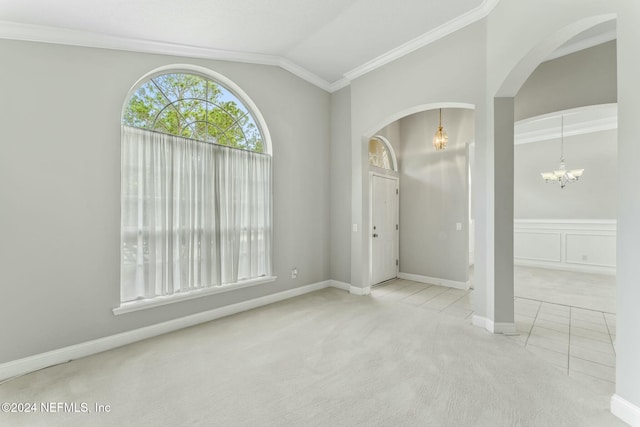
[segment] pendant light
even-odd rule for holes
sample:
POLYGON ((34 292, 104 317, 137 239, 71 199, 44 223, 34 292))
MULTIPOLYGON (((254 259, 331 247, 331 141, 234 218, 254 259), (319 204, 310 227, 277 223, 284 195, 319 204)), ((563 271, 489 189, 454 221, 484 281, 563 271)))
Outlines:
POLYGON ((435 134, 433 138, 433 142, 434 148, 438 151, 444 150, 448 141, 448 137, 447 133, 443 130, 442 121, 442 108, 439 111, 439 124, 438 129, 435 134))
POLYGON ((579 180, 583 173, 584 169, 567 170, 565 164, 563 148, 564 130, 564 116, 561 116, 561 138, 560 161, 559 169, 552 172, 542 172, 541 175, 546 183, 556 183, 560 184, 560 188, 562 189, 568 184, 579 180))

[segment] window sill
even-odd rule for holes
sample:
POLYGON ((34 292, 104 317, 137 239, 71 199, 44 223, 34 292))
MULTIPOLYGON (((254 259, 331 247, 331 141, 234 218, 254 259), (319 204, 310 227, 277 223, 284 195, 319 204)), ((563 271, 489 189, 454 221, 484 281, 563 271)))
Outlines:
POLYGON ((123 303, 118 307, 112 309, 114 315, 119 315, 127 313, 156 307, 197 298, 226 292, 258 285, 273 282, 278 278, 274 276, 264 277, 221 286, 195 290, 183 293, 173 295, 163 296, 127 302, 123 303))

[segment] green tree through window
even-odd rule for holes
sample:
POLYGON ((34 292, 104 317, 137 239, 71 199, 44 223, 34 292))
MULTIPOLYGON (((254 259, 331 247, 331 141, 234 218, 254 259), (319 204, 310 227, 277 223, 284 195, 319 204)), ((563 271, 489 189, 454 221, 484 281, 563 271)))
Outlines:
POLYGON ((157 76, 147 81, 132 95, 123 115, 123 124, 131 126, 247 150, 258 152, 264 152, 262 135, 253 117, 246 106, 230 91, 218 83, 197 75, 181 73, 173 73, 157 76))

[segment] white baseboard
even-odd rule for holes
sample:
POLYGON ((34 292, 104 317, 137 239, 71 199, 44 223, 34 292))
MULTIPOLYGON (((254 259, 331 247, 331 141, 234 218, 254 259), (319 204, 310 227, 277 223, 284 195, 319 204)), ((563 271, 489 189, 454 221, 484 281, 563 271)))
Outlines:
POLYGON ((366 287, 358 287, 351 285, 350 284, 349 290, 350 294, 361 296, 365 296, 370 294, 371 292, 371 288, 370 286, 366 287))
POLYGON ((65 362, 105 351, 156 336, 245 311, 312 292, 332 286, 351 290, 348 284, 329 280, 320 282, 218 308, 141 328, 89 341, 0 364, 0 381, 65 362))
POLYGON ((470 281, 465 282, 461 282, 444 279, 425 276, 415 274, 405 273, 400 272, 398 276, 400 279, 409 280, 429 284, 443 286, 457 289, 468 290, 470 286, 470 281))
POLYGON ((472 316, 472 325, 477 327, 486 328, 486 318, 483 318, 485 317, 474 314, 472 316))
POLYGON ((505 322, 495 322, 492 320, 485 317, 476 315, 474 314, 472 318, 472 324, 475 326, 481 327, 492 333, 497 334, 513 335, 517 333, 516 327, 515 323, 505 322))
POLYGON ((351 284, 335 280, 330 280, 330 286, 335 288, 340 289, 347 291, 350 291, 351 284))
POLYGON ((637 406, 629 402, 616 394, 614 394, 611 399, 610 407, 611 413, 633 427, 640 427, 640 407, 637 406))
POLYGON ((561 263, 539 260, 531 260, 514 258, 514 265, 547 269, 585 273, 611 275, 616 275, 616 271, 615 267, 595 266, 594 265, 580 264, 561 263))

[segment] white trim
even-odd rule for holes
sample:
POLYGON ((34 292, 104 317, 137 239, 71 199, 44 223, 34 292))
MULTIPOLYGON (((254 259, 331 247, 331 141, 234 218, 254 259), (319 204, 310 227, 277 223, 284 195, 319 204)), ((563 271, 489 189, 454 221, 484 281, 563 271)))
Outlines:
POLYGON ((222 50, 170 43, 120 37, 98 33, 45 26, 18 23, 6 21, 0 21, 0 39, 9 39, 76 46, 168 55, 191 58, 197 58, 255 64, 277 66, 322 89, 330 92, 332 85, 325 80, 285 58, 279 56, 222 50))
POLYGON ((607 226, 614 232, 616 229, 617 220, 603 219, 515 219, 513 223, 534 228, 540 224, 544 224, 544 228, 549 228, 548 225, 562 224, 562 228, 567 228, 566 225, 577 225, 580 229, 584 229, 585 226, 597 225, 598 226, 607 226))
POLYGON ((552 270, 567 271, 579 273, 588 273, 608 275, 616 276, 616 271, 615 267, 604 267, 589 265, 567 263, 565 264, 560 264, 556 262, 550 262, 538 260, 531 260, 519 258, 514 260, 514 265, 519 266, 531 267, 548 269, 552 270))
POLYGON ((568 137, 617 129, 617 103, 608 103, 574 108, 545 114, 517 121, 514 126, 514 144, 522 144, 557 139, 561 137, 560 121, 561 115, 570 118, 570 122, 565 121, 564 130, 564 136, 568 137))
POLYGON ((438 27, 411 40, 357 67, 345 73, 344 76, 349 80, 353 80, 417 50, 449 35, 469 25, 486 17, 497 4, 499 0, 484 0, 481 5, 443 24, 438 27))
POLYGON ((352 82, 348 79, 346 78, 342 78, 330 84, 328 91, 331 93, 333 93, 342 89, 350 85, 351 83, 352 82))
POLYGON ((609 252, 604 252, 604 245, 617 237, 617 224, 615 220, 563 219, 559 220, 549 219, 516 219, 514 223, 514 265, 526 266, 559 270, 612 275, 616 275, 615 253, 609 252), (558 236, 558 241, 550 239, 537 244, 529 240, 533 235, 551 235, 558 236), (584 236, 582 243, 579 247, 573 243, 576 236, 584 236), (588 255, 588 259, 580 259, 579 254, 588 255))
POLYGON ((312 72, 304 68, 285 58, 279 57, 277 59, 276 65, 288 71, 294 75, 330 93, 338 89, 332 89, 335 87, 339 89, 348 85, 350 82, 341 86, 335 83, 343 84, 339 81, 332 84, 318 76, 312 72))
POLYGON ((472 325, 478 327, 483 328, 489 330, 487 326, 488 319, 485 318, 485 317, 474 314, 473 313, 472 320, 472 325))
POLYGON ((0 21, 0 39, 8 39, 127 51, 171 55, 175 56, 277 66, 326 91, 332 93, 349 85, 352 80, 438 40, 486 17, 497 4, 499 0, 484 0, 481 5, 424 34, 365 63, 345 73, 343 78, 330 83, 312 72, 281 56, 231 51, 139 39, 120 37, 98 33, 46 26, 0 21))
POLYGON ((616 393, 611 397, 610 408, 611 413, 626 423, 633 427, 640 427, 640 407, 637 406, 629 402, 618 395, 616 393))
POLYGON ((328 280, 280 292, 225 306, 137 329, 85 342, 0 364, 0 381, 72 360, 98 353, 160 335, 249 310, 333 286, 333 281, 328 280))
POLYGON ((335 288, 347 291, 350 291, 351 284, 343 282, 335 280, 330 280, 330 286, 335 288))
MULTIPOLYGON (((565 126, 564 131, 564 137, 569 137, 617 129, 617 117, 608 117, 601 119, 578 123, 573 125, 565 126)), ((556 139, 560 139, 561 135, 559 129, 547 128, 536 131, 519 133, 514 136, 514 142, 516 145, 556 139)))
MULTIPOLYGON (((388 175, 370 171, 369 174, 369 225, 372 226, 373 222, 373 178, 376 177, 393 180, 396 182, 396 215, 397 225, 399 226, 400 219, 399 208, 399 176, 388 175)), ((369 235, 369 276, 370 286, 377 284, 378 283, 373 283, 373 237, 371 233, 369 235)), ((399 269, 399 228, 396 228, 395 251, 396 267, 395 271, 396 277, 398 277, 399 269)), ((389 147, 392 153, 393 153, 393 150, 389 143, 389 147)), ((391 154, 394 156, 394 162, 395 160, 395 154, 391 154)), ((385 138, 384 142, 388 143, 385 138)), ((392 172, 398 172, 397 170, 392 172)))
POLYGON ((483 328, 492 333, 496 334, 513 335, 517 334, 516 326, 515 323, 509 322, 495 322, 492 320, 485 317, 476 315, 474 314, 472 318, 472 325, 483 328))
POLYGON ((385 137, 381 135, 375 135, 370 138, 372 139, 376 139, 382 142, 386 147, 388 152, 390 153, 391 157, 393 172, 399 172, 398 168, 397 157, 394 149, 389 140, 385 137))
POLYGON ((371 293, 371 288, 370 286, 364 287, 359 287, 351 285, 350 285, 349 289, 349 293, 355 295, 359 296, 363 296, 370 295, 371 293))
POLYGON ((437 278, 414 274, 400 272, 398 276, 400 279, 409 280, 417 282, 441 286, 464 290, 468 290, 470 286, 470 281, 465 282, 455 281, 450 280, 446 279, 437 278))
POLYGON ((254 279, 227 285, 205 288, 172 295, 159 296, 152 298, 137 300, 121 303, 120 306, 112 309, 114 315, 119 315, 127 313, 156 307, 211 295, 222 293, 244 288, 256 286, 276 281, 276 276, 254 279))

